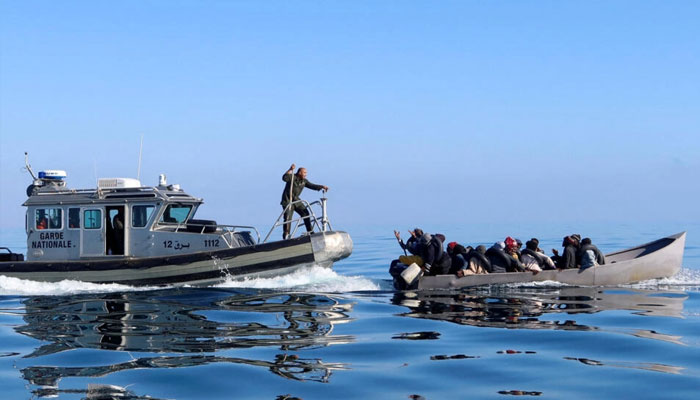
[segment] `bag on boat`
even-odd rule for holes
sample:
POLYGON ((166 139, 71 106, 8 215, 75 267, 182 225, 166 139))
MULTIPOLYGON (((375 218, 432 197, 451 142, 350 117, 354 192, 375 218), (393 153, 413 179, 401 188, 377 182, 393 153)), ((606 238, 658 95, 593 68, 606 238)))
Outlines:
POLYGON ((405 255, 401 255, 403 256, 399 256, 399 260, 402 264, 409 265, 409 266, 414 263, 418 265, 420 267, 424 266, 424 262, 422 258, 420 256, 414 255, 409 256, 405 255))
POLYGON ((410 286, 414 281, 422 276, 423 272, 419 265, 415 263, 411 263, 401 274, 402 279, 406 282, 406 284, 410 286))

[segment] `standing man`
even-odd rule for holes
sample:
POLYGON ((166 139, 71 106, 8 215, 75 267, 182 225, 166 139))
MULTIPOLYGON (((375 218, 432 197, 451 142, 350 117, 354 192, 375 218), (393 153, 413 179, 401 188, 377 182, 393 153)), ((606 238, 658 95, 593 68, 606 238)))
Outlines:
POLYGON ((112 248, 112 255, 124 255, 124 244, 125 240, 124 233, 124 220, 122 212, 123 207, 119 207, 116 214, 113 218, 113 222, 112 222, 114 238, 112 248))
POLYGON ((317 191, 321 190, 328 191, 329 189, 327 186, 314 184, 306 180, 307 172, 306 168, 300 167, 294 175, 295 164, 292 164, 288 170, 283 175, 282 179, 286 184, 282 196, 281 204, 284 210, 285 216, 285 221, 283 233, 283 239, 287 239, 290 232, 291 222, 293 215, 293 211, 296 211, 303 219, 307 232, 312 232, 313 228, 309 216, 309 212, 303 204, 299 203, 295 204, 288 209, 286 208, 290 203, 290 193, 291 195, 291 202, 295 202, 299 200, 300 194, 305 187, 317 191))

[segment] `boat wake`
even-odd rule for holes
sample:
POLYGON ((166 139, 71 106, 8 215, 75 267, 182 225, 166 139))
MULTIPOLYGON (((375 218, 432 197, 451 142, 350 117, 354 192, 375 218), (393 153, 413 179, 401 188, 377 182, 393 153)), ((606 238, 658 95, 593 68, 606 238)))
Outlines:
POLYGON ((305 292, 324 293, 336 293, 362 291, 375 291, 381 289, 380 285, 372 280, 363 276, 343 276, 331 269, 317 266, 302 268, 290 274, 267 278, 256 278, 241 280, 230 279, 215 286, 223 288, 250 288, 257 289, 292 290, 305 292))
POLYGON ((131 291, 145 291, 155 289, 154 287, 137 287, 115 284, 100 284, 71 280, 65 280, 58 282, 42 282, 27 280, 4 276, 0 276, 0 295, 41 296, 68 295, 86 293, 105 293, 131 291))
MULTIPOLYGON (((370 291, 393 290, 390 281, 376 280, 363 276, 344 276, 331 269, 316 266, 299 269, 293 273, 269 278, 253 278, 241 280, 230 279, 214 286, 220 288, 243 288, 277 290, 290 290, 303 292, 324 293, 336 293, 370 291)), ((44 296, 67 295, 86 293, 104 293, 145 291, 159 289, 164 287, 137 287, 115 284, 98 284, 80 281, 68 280, 57 282, 40 282, 0 276, 0 296, 44 296)), ((629 285, 625 285, 621 287, 639 288, 643 289, 648 288, 674 290, 700 290, 700 270, 687 268, 682 268, 674 277, 649 280, 629 285)), ((532 288, 547 288, 571 286, 563 283, 551 281, 516 283, 503 285, 507 287, 532 288)))
POLYGON ((700 287, 700 270, 687 268, 682 268, 677 274, 671 277, 667 278, 655 279, 641 282, 628 286, 637 287, 642 287, 642 288, 663 286, 680 287, 687 289, 689 287, 700 287))
MULTIPOLYGON (((682 290, 700 290, 700 270, 688 268, 682 268, 677 274, 671 277, 647 280, 632 284, 620 285, 620 287, 630 288, 649 289, 682 290)), ((536 281, 532 282, 525 282, 504 284, 499 286, 509 288, 551 288, 577 286, 555 281, 536 281)))

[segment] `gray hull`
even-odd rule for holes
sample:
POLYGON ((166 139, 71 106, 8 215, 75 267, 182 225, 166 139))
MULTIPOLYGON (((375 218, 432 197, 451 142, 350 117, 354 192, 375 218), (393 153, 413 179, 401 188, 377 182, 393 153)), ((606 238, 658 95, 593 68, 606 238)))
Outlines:
POLYGON ((528 272, 518 273, 499 273, 467 276, 460 278, 453 275, 425 276, 420 279, 418 289, 442 289, 466 287, 496 284, 521 283, 545 281, 554 281, 571 285, 590 286, 609 286, 633 283, 646 280, 673 276, 681 269, 686 233, 682 232, 637 247, 606 255, 606 264, 581 270, 577 269, 561 270, 547 270, 534 275, 528 272))
POLYGON ((102 259, 56 262, 39 262, 29 261, 0 263, 0 275, 28 280, 54 282, 65 280, 74 280, 97 283, 115 283, 135 286, 152 285, 206 285, 221 282, 228 279, 241 279, 255 277, 267 277, 285 274, 304 267, 316 265, 324 267, 331 267, 333 263, 350 255, 353 247, 352 240, 346 232, 335 231, 318 233, 293 239, 209 252, 199 252, 177 256, 136 258, 124 257, 106 257, 102 259))

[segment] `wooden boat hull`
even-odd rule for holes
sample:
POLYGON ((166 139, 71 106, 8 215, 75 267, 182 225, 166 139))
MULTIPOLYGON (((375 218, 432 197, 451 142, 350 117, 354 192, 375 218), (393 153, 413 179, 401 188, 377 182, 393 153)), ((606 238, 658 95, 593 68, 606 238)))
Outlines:
POLYGON ((606 255, 606 264, 581 270, 577 269, 561 270, 547 270, 534 275, 528 272, 512 273, 499 273, 467 276, 460 278, 453 275, 425 276, 420 278, 418 289, 443 289, 498 284, 521 283, 547 281, 554 281, 571 285, 590 286, 608 286, 626 284, 652 279, 674 276, 681 268, 685 243, 686 232, 682 232, 640 246, 606 255))
POLYGON ((282 275, 303 267, 315 265, 330 267, 334 262, 350 255, 353 245, 350 236, 345 232, 323 232, 288 240, 259 244, 236 248, 163 257, 151 257, 133 258, 116 256, 73 261, 49 262, 24 261, 20 262, 0 262, 0 275, 22 279, 50 282, 69 280, 97 283, 116 283, 134 286, 155 285, 204 285, 221 282, 228 279, 239 279, 282 275))

